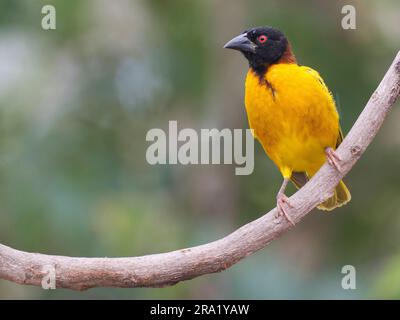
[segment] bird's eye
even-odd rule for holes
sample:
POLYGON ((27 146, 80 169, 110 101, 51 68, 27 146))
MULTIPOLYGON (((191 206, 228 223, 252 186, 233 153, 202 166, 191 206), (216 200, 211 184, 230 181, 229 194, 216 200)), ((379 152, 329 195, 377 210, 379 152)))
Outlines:
POLYGON ((262 44, 266 42, 268 38, 267 37, 266 35, 260 35, 257 39, 259 43, 260 43, 262 44))

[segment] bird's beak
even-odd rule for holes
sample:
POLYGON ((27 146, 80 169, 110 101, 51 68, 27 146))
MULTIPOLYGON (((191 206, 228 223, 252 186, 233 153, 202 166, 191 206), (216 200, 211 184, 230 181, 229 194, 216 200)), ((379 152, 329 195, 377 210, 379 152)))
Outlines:
POLYGON ((225 48, 237 50, 244 52, 250 52, 255 53, 256 47, 256 46, 253 42, 249 40, 246 33, 244 33, 237 36, 225 44, 224 47, 225 48))

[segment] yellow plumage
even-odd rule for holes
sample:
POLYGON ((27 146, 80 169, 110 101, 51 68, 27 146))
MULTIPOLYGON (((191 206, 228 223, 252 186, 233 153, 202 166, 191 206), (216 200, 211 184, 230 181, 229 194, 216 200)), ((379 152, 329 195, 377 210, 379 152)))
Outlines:
MULTIPOLYGON (((342 138, 339 123, 339 116, 332 96, 322 79, 316 71, 308 67, 298 65, 294 63, 278 63, 270 66, 262 78, 250 68, 246 78, 245 93, 245 104, 250 126, 254 131, 255 137, 259 140, 267 154, 278 167, 284 178, 291 179, 298 188, 304 183, 295 182, 292 173, 302 173, 306 178, 313 176, 326 161, 325 149, 329 147, 335 150, 342 138)), ((350 193, 342 181, 331 198, 319 206, 320 209, 331 210, 348 202, 351 198, 350 193)))

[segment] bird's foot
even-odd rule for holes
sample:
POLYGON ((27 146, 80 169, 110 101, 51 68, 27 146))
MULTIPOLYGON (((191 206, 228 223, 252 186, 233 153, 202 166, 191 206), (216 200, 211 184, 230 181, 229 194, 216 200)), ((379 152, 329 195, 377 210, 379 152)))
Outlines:
POLYGON ((336 151, 329 147, 325 149, 325 153, 327 157, 328 164, 336 168, 337 171, 341 172, 341 167, 339 162, 342 161, 342 160, 336 152, 336 151))
POLYGON ((290 202, 288 198, 285 194, 278 194, 277 199, 277 205, 278 217, 283 217, 293 226, 295 226, 295 224, 293 220, 288 214, 285 208, 285 206, 290 207, 288 208, 293 208, 293 206, 290 202))

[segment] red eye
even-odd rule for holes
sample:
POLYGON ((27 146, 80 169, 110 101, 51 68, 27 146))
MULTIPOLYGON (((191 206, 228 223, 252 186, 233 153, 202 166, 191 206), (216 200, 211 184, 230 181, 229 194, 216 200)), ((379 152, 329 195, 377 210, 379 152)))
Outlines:
POLYGON ((266 42, 268 38, 267 37, 266 35, 262 35, 257 38, 258 42, 263 44, 264 43, 266 42))

